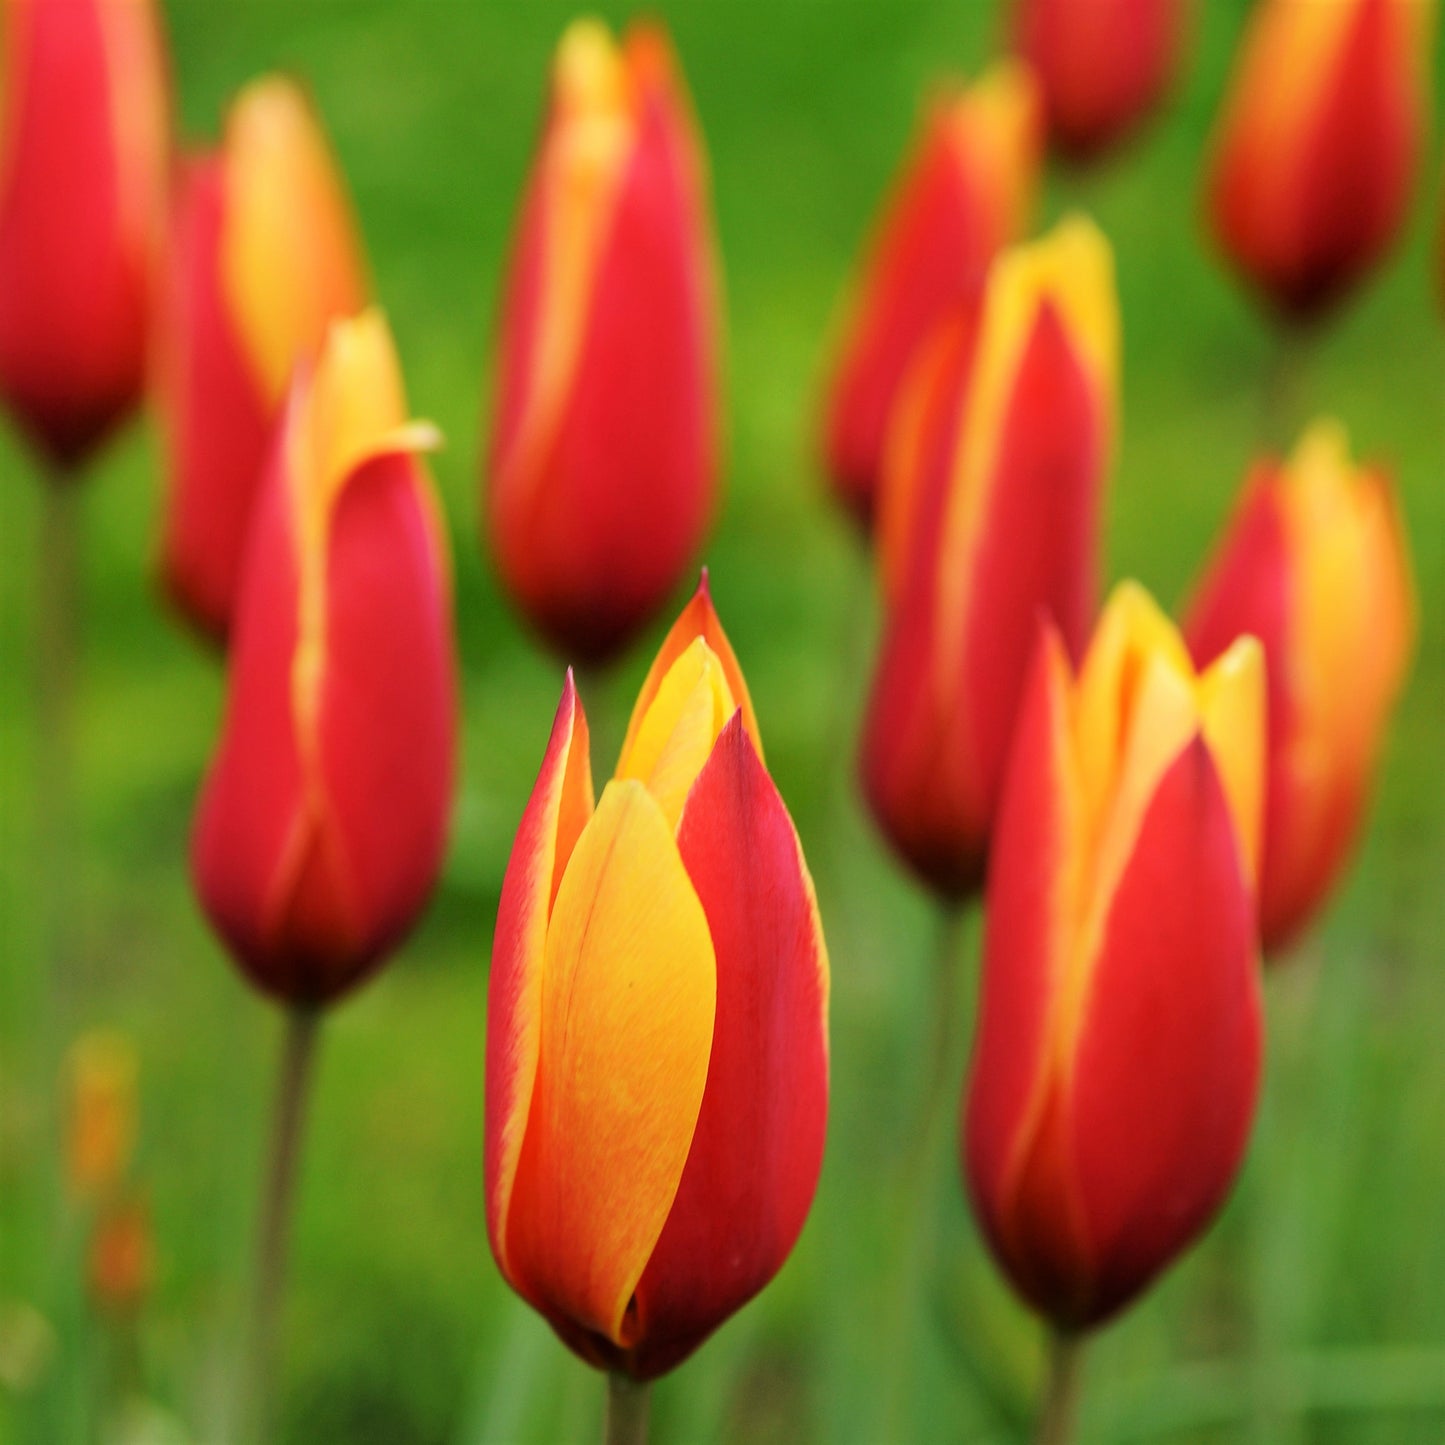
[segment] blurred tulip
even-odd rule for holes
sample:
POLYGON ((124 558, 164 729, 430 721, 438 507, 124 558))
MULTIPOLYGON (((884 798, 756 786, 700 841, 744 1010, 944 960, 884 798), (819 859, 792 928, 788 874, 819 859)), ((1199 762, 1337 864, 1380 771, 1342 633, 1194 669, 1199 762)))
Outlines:
POLYGON ((1260 888, 1260 927, 1266 951, 1284 947, 1307 925, 1337 882, 1358 835, 1388 718, 1407 674, 1415 630, 1415 608, 1406 540, 1390 481, 1379 467, 1353 465, 1343 428, 1324 420, 1308 429, 1287 463, 1269 459, 1255 467, 1228 532, 1189 611, 1185 634, 1200 665, 1210 663, 1245 632, 1264 643, 1268 673, 1269 766, 1260 888))
POLYGON ((1081 652, 1096 606, 1101 501, 1116 412, 1119 327, 1109 244, 1089 221, 1072 217, 1044 240, 1004 252, 990 270, 981 304, 942 324, 920 353, 896 409, 880 496, 880 547, 887 618, 862 740, 862 780, 875 817, 896 848, 926 882, 947 898, 965 897, 982 879, 997 794, 1039 611, 1054 617, 1071 658, 1081 652))
POLYGON ((249 521, 264 469, 268 443, 296 360, 315 357, 331 320, 355 313, 364 303, 365 286, 356 229, 344 186, 308 99, 294 81, 270 76, 243 88, 229 110, 220 150, 192 159, 184 171, 172 226, 168 272, 158 324, 157 399, 166 434, 168 477, 163 515, 161 567, 165 588, 178 609, 204 632, 223 641, 230 625, 249 521))
POLYGON ((975 295, 996 252, 1024 235, 1033 213, 1042 147, 1042 120, 1036 84, 1027 68, 1015 61, 1001 61, 960 94, 934 100, 927 109, 910 158, 885 211, 860 273, 827 399, 824 449, 835 492, 865 526, 871 525, 887 423, 907 367, 921 341, 950 310, 975 295))
POLYGON ((137 1063, 134 1049, 124 1034, 96 1029, 81 1036, 69 1051, 66 1068, 69 1118, 67 1134, 67 1172, 71 1191, 77 1198, 93 1200, 112 1192, 125 1176, 135 1141, 137 1063))
POLYGON ((828 1092, 828 965, 813 889, 789 815, 764 767, 747 687, 710 603, 705 580, 664 643, 638 699, 617 770, 594 810, 586 719, 569 674, 539 778, 521 823, 505 879, 492 961, 487 1045, 486 1180, 488 1229, 494 1254, 507 1281, 590 1363, 646 1380, 672 1367, 769 1281, 790 1252, 810 1205, 822 1159, 828 1092))
POLYGON ((100 1309, 112 1313, 131 1313, 141 1304, 150 1289, 154 1273, 154 1250, 149 1209, 142 1199, 131 1196, 104 1206, 94 1223, 88 1256, 87 1283, 91 1298, 100 1309))
POLYGON ((1076 679, 1053 625, 1043 630, 1011 755, 988 882, 980 1019, 965 1106, 965 1166, 971 1194, 994 1253, 1020 1295, 1064 1331, 1095 1325, 1137 1295, 1210 1221, 1231 1185, 1248 1139, 1261 1067, 1261 1009, 1253 892, 1264 781, 1264 665, 1256 640, 1240 640, 1197 677, 1178 633, 1140 589, 1126 583, 1112 597, 1076 679))
POLYGON ((137 403, 142 387, 152 269, 164 198, 168 137, 167 97, 157 10, 150 0, 6 0, 4 7, 4 113, 0 120, 0 394, 25 432, 59 472, 72 471, 137 403))
POLYGON ((717 463, 717 287, 702 150, 669 45, 660 28, 635 24, 619 47, 598 21, 582 20, 568 28, 557 51, 547 118, 518 224, 502 316, 486 504, 492 552, 514 602, 551 645, 580 662, 603 662, 627 644, 669 596, 696 553, 712 511, 717 463))
POLYGON ((1135 130, 1161 103, 1176 75, 1186 20, 1184 0, 1017 0, 1013 15, 1014 42, 1020 54, 1035 68, 1041 85, 1051 141, 1065 156, 1080 161, 1093 159, 1135 130))
POLYGON ((1232 264, 1284 316, 1302 321, 1333 306, 1384 254, 1400 233, 1412 195, 1427 125, 1429 40, 1434 0, 1261 0, 1249 23, 1214 141, 1208 184, 1209 218, 1217 241, 1232 264))
POLYGON ((447 538, 421 453, 439 442, 433 427, 409 421, 391 336, 379 311, 331 325, 317 367, 297 367, 253 524, 240 583, 223 731, 198 811, 191 863, 202 904, 252 983, 297 1006, 325 1003, 353 986, 381 962, 412 924, 432 889, 443 854, 452 789, 456 723, 456 687, 447 538))

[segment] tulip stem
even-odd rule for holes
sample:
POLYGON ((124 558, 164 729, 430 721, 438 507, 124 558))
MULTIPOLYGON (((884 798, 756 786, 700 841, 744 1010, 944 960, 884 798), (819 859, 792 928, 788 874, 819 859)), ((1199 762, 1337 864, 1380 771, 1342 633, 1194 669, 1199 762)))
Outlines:
POLYGON ((1298 325, 1281 325, 1276 328, 1273 353, 1269 361, 1264 381, 1261 426, 1263 444, 1267 449, 1283 451, 1288 448, 1304 419, 1306 367, 1311 334, 1298 325))
POLYGON ((604 1436, 604 1445, 646 1445, 648 1432, 649 1386, 618 1372, 609 1373, 604 1436))
POLYGON ((283 1044, 279 1083, 262 1198, 252 1304, 249 1365, 245 1405, 248 1437, 260 1443, 269 1439, 270 1396, 277 1341, 279 1308, 284 1288, 289 1227, 294 1208, 297 1162, 320 1017, 317 1009, 297 1006, 289 1011, 283 1044))
POLYGON ((1068 1445, 1074 1438, 1081 1388, 1081 1374, 1083 1347, 1080 1336, 1055 1332, 1051 1337, 1046 1390, 1033 1445, 1068 1445))

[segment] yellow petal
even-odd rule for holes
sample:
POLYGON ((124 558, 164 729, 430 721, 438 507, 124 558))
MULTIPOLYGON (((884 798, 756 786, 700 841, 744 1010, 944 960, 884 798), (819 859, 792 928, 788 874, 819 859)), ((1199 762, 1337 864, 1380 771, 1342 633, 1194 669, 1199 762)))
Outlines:
POLYGON ((1247 636, 1237 640, 1199 679, 1199 707, 1202 732, 1218 769, 1231 812, 1244 861, 1251 880, 1257 880, 1262 837, 1266 760, 1266 686, 1263 648, 1256 638, 1247 636))

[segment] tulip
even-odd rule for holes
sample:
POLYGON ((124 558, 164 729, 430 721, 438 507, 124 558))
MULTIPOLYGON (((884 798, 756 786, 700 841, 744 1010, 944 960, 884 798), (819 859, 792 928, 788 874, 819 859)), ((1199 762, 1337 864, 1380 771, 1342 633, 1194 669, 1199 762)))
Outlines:
POLYGON ((927 108, 919 135, 863 265, 827 398, 824 450, 836 494, 866 527, 871 525, 887 424, 905 371, 922 339, 944 316, 976 293, 996 252, 1024 236, 1033 213, 1042 147, 1042 122, 1037 87, 1029 70, 1015 61, 1001 61, 959 94, 937 98, 927 108))
POLYGON ((175 607, 205 634, 223 642, 231 623, 249 522, 265 466, 267 447, 296 361, 315 358, 331 320, 355 313, 364 303, 365 285, 354 220, 340 175, 306 94, 288 78, 266 77, 243 88, 230 108, 220 149, 191 159, 183 175, 172 225, 168 280, 158 321, 157 401, 165 432, 168 471, 161 545, 161 575, 175 607))
POLYGON ((154 1249, 149 1208, 143 1198, 128 1196, 104 1207, 93 1225, 87 1260, 87 1283, 91 1298, 98 1308, 108 1313, 120 1315, 133 1314, 143 1302, 151 1286, 154 1273, 154 1249))
POLYGON ((136 1127, 136 1092, 137 1064, 134 1049, 123 1035, 105 1030, 92 1030, 83 1035, 72 1047, 67 1058, 68 1114, 66 1149, 68 1182, 72 1193, 76 1198, 92 1200, 108 1195, 124 1177, 134 1146, 136 1127))
POLYGON ((701 146, 668 42, 655 26, 634 25, 618 46, 599 21, 583 20, 566 30, 556 55, 549 109, 520 217, 505 294, 497 359, 493 432, 485 501, 492 552, 511 598, 548 642, 574 659, 597 664, 616 654, 669 596, 700 545, 713 506, 717 460, 717 288, 701 146))
POLYGON ((220 743, 200 802, 191 861, 201 903, 250 980, 267 993, 306 1008, 330 1001, 365 977, 407 932, 431 890, 442 858, 451 796, 456 724, 456 686, 447 543, 432 484, 420 455, 439 441, 431 426, 408 421, 398 364, 385 321, 376 311, 331 326, 315 369, 303 364, 293 380, 251 530, 238 595, 227 704, 220 743))
POLYGON ((921 352, 900 399, 883 478, 879 540, 887 617, 863 735, 861 766, 866 795, 880 826, 915 871, 945 898, 960 900, 982 880, 995 805, 1038 612, 1053 616, 1071 658, 1081 651, 1095 609, 1101 498, 1116 413, 1119 328, 1109 245, 1089 221, 1074 217, 1045 240, 1006 251, 991 267, 981 305, 943 323, 921 352))
POLYGON ((1215 138, 1208 182, 1209 219, 1217 242, 1232 265, 1287 319, 1308 320, 1328 310, 1384 255, 1401 231, 1413 190, 1427 125, 1429 33, 1434 8, 1428 0, 1263 0, 1249 22, 1215 138))
POLYGON ((1358 837, 1388 718, 1407 675, 1415 628, 1415 611, 1406 540, 1390 480, 1379 467, 1352 463, 1346 433, 1334 422, 1318 421, 1306 432, 1287 462, 1269 459, 1254 467, 1231 525, 1187 614, 1186 635, 1197 662, 1207 666, 1245 632, 1264 643, 1268 677, 1268 767, 1260 896, 1260 929, 1266 951, 1281 950, 1300 934, 1336 886, 1358 837))
POLYGON ((4 7, 4 113, 0 120, 0 393, 23 430, 60 475, 73 470, 138 402, 143 378, 150 287, 167 163, 167 101, 158 13, 150 0, 8 0, 4 7))
POLYGON ((1079 161, 1092 160, 1134 131, 1159 105, 1174 79, 1182 46, 1185 16, 1183 0, 1017 0, 1013 15, 1014 42, 1018 51, 1038 73, 1052 142, 1068 158, 1079 161))
POLYGON ((594 809, 586 719, 569 672, 540 774, 521 823, 503 885, 490 977, 486 1094, 486 1201, 490 1244, 503 1275, 574 1351, 595 1365, 644 1382, 672 1367, 763 1286, 782 1265, 804 1223, 821 1165, 828 1093, 827 957, 810 879, 791 820, 765 768, 746 684, 713 609, 704 583, 665 641, 637 701, 617 770, 594 809))
POLYGON ((1009 762, 989 876, 979 1023, 965 1103, 964 1163, 971 1196, 994 1254, 1020 1295, 1064 1332, 1093 1326, 1128 1303, 1208 1225, 1231 1185, 1247 1142, 1259 1081, 1262 1028, 1253 885, 1258 854, 1264 766, 1264 665, 1258 642, 1240 638, 1206 671, 1196 675, 1178 632, 1138 587, 1125 583, 1111 598, 1077 677, 1054 625, 1042 628, 1009 762))

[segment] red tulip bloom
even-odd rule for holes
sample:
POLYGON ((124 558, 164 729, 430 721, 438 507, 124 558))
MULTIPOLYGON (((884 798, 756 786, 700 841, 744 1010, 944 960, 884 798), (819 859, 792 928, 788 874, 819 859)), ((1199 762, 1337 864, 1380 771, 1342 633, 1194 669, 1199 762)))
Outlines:
POLYGON ((167 160, 167 100, 157 11, 150 0, 6 0, 4 8, 4 110, 0 122, 0 394, 28 436, 59 470, 72 470, 137 403, 142 387, 154 251, 161 218, 167 160))
POLYGON ((166 590, 178 609, 205 633, 223 641, 229 630, 252 506, 259 490, 270 439, 296 360, 315 357, 331 321, 361 309, 365 291, 355 225, 341 179, 309 102, 297 84, 270 76, 244 88, 229 109, 221 148, 191 161, 185 170, 172 226, 167 285, 158 322, 158 401, 166 435, 168 472, 160 562, 166 590))
POLYGON ((1353 287, 1397 239, 1408 211, 1427 127, 1429 34, 1433 7, 1422 0, 1260 0, 1243 41, 1231 90, 1216 133, 1208 190, 1209 218, 1217 241, 1230 262, 1283 316, 1304 320, 1325 311, 1353 287))
POLYGON ((451 798, 456 726, 456 685, 446 536, 432 486, 419 454, 437 442, 433 428, 408 420, 391 335, 377 311, 351 321, 333 324, 316 367, 297 368, 251 532, 239 590, 223 733, 200 804, 193 846, 193 871, 202 904, 252 983, 293 1004, 322 1004, 357 984, 407 932, 431 891, 442 860, 451 798))
POLYGON ((1014 61, 1001 61, 958 95, 938 98, 928 107, 910 158, 885 211, 863 266, 843 335, 827 399, 824 450, 835 492, 865 526, 872 523, 886 430, 903 377, 921 341, 950 311, 976 294, 997 251, 1025 235, 1033 213, 1042 147, 1042 123, 1037 87, 1027 68, 1014 61))
POLYGON ((507 1281, 551 1323, 565 1343, 592 1364, 647 1380, 673 1367, 780 1269, 805 1221, 821 1166, 828 1095, 828 965, 813 889, 791 820, 765 768, 745 682, 712 608, 705 582, 664 643, 639 697, 615 776, 594 808, 586 719, 569 674, 537 783, 521 823, 503 886, 490 979, 486 1098, 486 1198, 491 1248, 507 1281))
POLYGON ((1260 927, 1266 950, 1282 949, 1306 927, 1338 883, 1360 830, 1390 713, 1408 672, 1415 630, 1415 611, 1407 545, 1392 486, 1381 468, 1352 464, 1345 433, 1332 422, 1317 422, 1304 436, 1286 464, 1269 458, 1254 469, 1232 523, 1188 614, 1186 634, 1197 662, 1208 665, 1244 633, 1254 634, 1265 644, 1269 690, 1269 767, 1260 891, 1260 927))
POLYGON ((603 661, 627 644, 665 601, 693 560, 712 512, 717 462, 716 280, 702 151, 668 42, 655 26, 633 26, 619 47, 598 21, 573 23, 558 46, 548 113, 520 217, 503 309, 486 505, 492 549, 507 591, 550 644, 581 662, 603 661))
POLYGON ((1101 504, 1116 407, 1119 335, 1110 250, 1091 223, 1072 218, 1042 241, 1005 252, 994 264, 980 305, 943 324, 923 350, 900 400, 880 496, 880 546, 887 616, 862 741, 862 779, 874 816, 904 859, 939 893, 956 899, 972 892, 982 878, 998 791, 1039 612, 1054 617, 1071 657, 1081 652, 1096 606, 1101 504))
POLYGON ((1013 1285, 1032 1306, 1066 1331, 1095 1325, 1128 1303, 1201 1232, 1228 1193, 1247 1143, 1259 1081, 1262 1033, 1254 891, 1264 767, 1264 663, 1255 639, 1241 639, 1204 674, 1196 675, 1178 633, 1138 588, 1127 584, 1114 595, 1076 678, 1056 629, 1044 628, 1013 746, 989 872, 980 1018, 965 1105, 965 1168, 972 1197, 991 1248, 1013 1285))

